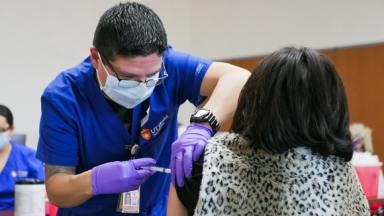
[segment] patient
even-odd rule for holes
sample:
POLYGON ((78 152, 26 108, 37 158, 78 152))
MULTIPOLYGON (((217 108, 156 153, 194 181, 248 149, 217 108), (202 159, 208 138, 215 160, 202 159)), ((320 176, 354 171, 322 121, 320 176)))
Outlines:
POLYGON ((218 134, 208 141, 204 154, 194 165, 192 179, 185 179, 185 185, 181 188, 171 185, 167 215, 322 215, 370 215, 368 203, 350 160, 353 154, 353 145, 349 128, 349 114, 346 96, 342 81, 332 63, 328 58, 311 49, 303 47, 299 49, 292 47, 286 47, 275 52, 265 58, 256 68, 242 90, 231 128, 231 132, 218 134))
POLYGON ((17 180, 21 180, 29 178, 43 180, 45 179, 44 168, 43 164, 35 158, 35 151, 30 148, 9 140, 13 133, 14 129, 13 116, 10 110, 6 106, 0 105, 0 210, 14 210, 14 201, 15 185, 17 180))

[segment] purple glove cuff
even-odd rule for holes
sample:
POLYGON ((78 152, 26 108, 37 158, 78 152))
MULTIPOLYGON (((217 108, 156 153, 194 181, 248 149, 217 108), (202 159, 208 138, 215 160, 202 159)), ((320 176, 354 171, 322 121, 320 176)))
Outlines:
MULTIPOLYGON (((211 127, 203 124, 195 123, 191 123, 193 124, 188 125, 186 131, 191 130, 200 129, 205 130, 208 134, 209 132, 209 136, 212 137, 213 135, 213 131, 211 127)), ((208 135, 207 133, 206 135, 208 135)))
POLYGON ((97 177, 96 177, 98 173, 99 170, 98 167, 94 167, 92 170, 92 182, 93 194, 96 195, 100 194, 98 190, 96 184, 97 186, 97 177))

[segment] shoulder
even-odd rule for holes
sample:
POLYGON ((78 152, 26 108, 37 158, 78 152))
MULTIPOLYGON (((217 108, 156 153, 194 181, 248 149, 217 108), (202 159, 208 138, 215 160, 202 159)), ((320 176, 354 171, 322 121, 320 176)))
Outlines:
POLYGON ((207 146, 219 146, 222 148, 227 148, 232 150, 249 149, 249 142, 239 134, 235 133, 225 132, 219 132, 208 141, 207 146))
POLYGON ((18 143, 13 141, 11 141, 12 149, 13 152, 17 154, 22 156, 28 159, 28 158, 33 157, 34 159, 36 152, 35 150, 31 148, 18 143))
POLYGON ((90 56, 89 56, 85 59, 79 64, 75 66, 65 70, 58 74, 48 85, 44 90, 44 94, 50 94, 61 93, 67 89, 70 89, 70 87, 83 83, 88 80, 93 79, 93 71, 94 69, 91 60, 90 56))
POLYGON ((174 50, 170 44, 164 56, 164 65, 165 63, 167 70, 168 68, 179 67, 187 68, 190 66, 196 67, 196 65, 211 65, 213 62, 210 60, 201 58, 189 53, 174 50))
MULTIPOLYGON (((217 134, 208 141, 206 147, 205 151, 206 159, 206 163, 209 160, 217 160, 214 158, 231 158, 232 162, 240 160, 241 162, 245 157, 254 158, 256 153, 250 146, 248 141, 239 134, 227 132, 217 134)), ((221 160, 220 163, 226 163, 226 160, 221 160)))
POLYGON ((42 109, 45 110, 49 109, 53 106, 58 110, 72 110, 76 108, 80 101, 89 101, 84 98, 92 98, 95 92, 100 92, 94 77, 94 69, 89 56, 85 60, 76 66, 68 69, 60 73, 45 89, 41 97, 42 109))
POLYGON ((169 64, 174 64, 178 62, 177 60, 185 60, 189 54, 184 52, 174 50, 172 46, 170 45, 168 45, 168 49, 166 51, 164 55, 164 61, 168 63, 169 64))

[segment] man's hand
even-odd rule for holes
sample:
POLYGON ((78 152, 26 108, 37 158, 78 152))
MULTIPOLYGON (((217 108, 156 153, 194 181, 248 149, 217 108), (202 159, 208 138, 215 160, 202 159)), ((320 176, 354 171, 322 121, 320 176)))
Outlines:
POLYGON ((94 195, 103 194, 112 194, 125 192, 135 190, 143 183, 146 178, 154 174, 157 171, 138 169, 143 166, 152 166, 156 163, 154 159, 150 158, 141 158, 132 160, 111 162, 97 166, 92 169, 92 183, 93 191, 94 195))
POLYGON ((171 161, 172 183, 175 187, 176 180, 179 187, 184 186, 184 176, 190 179, 192 172, 192 163, 198 160, 204 150, 206 144, 208 140, 212 137, 213 133, 211 127, 201 124, 195 124, 197 123, 188 125, 186 130, 172 145, 171 161))

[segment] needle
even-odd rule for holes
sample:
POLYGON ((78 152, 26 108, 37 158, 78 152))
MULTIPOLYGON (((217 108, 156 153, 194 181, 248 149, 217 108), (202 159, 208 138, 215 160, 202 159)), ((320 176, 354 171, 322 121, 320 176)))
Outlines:
POLYGON ((171 173, 171 169, 167 168, 152 166, 144 166, 140 168, 143 168, 141 169, 151 170, 159 172, 168 173, 170 174, 171 173))

